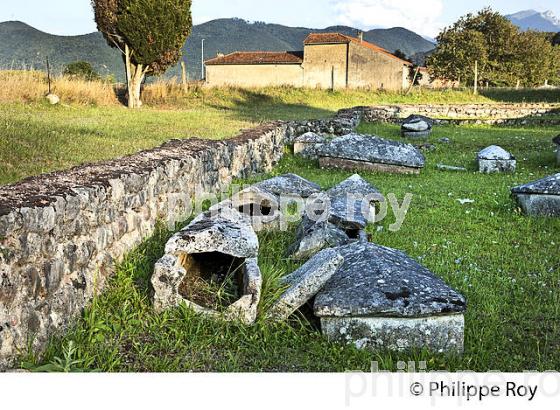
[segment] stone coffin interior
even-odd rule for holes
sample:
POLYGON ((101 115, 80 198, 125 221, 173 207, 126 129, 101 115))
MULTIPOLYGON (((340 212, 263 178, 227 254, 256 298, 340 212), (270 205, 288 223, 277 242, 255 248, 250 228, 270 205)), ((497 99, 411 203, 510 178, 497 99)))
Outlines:
POLYGON ((279 205, 276 197, 260 190, 252 187, 235 194, 231 199, 222 203, 211 209, 217 209, 229 207, 248 217, 255 232, 258 232, 275 223, 279 217, 279 205))
POLYGON ((186 274, 179 287, 179 294, 184 298, 204 308, 217 310, 221 310, 232 304, 240 298, 243 293, 244 271, 245 259, 218 252, 210 252, 197 254, 179 254, 179 263, 185 269, 186 274))

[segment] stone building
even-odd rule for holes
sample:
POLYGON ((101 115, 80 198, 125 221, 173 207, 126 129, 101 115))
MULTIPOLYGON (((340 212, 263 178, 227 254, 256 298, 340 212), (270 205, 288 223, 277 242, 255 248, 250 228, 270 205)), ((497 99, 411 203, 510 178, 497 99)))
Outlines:
POLYGON ((206 83, 210 86, 221 86, 226 85, 244 87, 257 87, 286 85, 302 87, 330 89, 351 88, 368 88, 394 90, 400 90, 409 86, 409 74, 412 64, 395 56, 388 51, 374 44, 364 41, 362 36, 356 38, 338 33, 312 33, 304 40, 304 50, 297 52, 236 52, 226 55, 220 55, 206 62, 206 83))

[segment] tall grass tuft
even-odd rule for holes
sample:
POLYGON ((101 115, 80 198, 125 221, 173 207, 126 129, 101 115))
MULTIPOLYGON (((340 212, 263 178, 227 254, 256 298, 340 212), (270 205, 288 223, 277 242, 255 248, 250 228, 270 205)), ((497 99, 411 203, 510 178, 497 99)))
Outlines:
MULTIPOLYGON (((115 105, 119 103, 115 92, 115 86, 109 82, 101 81, 87 81, 61 76, 56 76, 52 78, 52 92, 60 97, 63 103, 83 105, 115 105)), ((48 91, 48 82, 46 74, 36 71, 0 71, 0 103, 23 103, 42 102, 48 91)))

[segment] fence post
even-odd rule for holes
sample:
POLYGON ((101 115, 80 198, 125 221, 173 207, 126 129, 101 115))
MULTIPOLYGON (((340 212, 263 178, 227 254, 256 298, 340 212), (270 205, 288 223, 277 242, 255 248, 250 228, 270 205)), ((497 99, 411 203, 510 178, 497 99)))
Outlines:
POLYGON ((182 79, 183 88, 184 92, 187 92, 187 87, 188 89, 187 82, 187 76, 186 65, 184 61, 182 59, 181 63, 182 79))
POLYGON ((474 77, 474 94, 477 95, 478 93, 478 60, 475 60, 474 77))
POLYGON ((46 60, 47 69, 48 87, 48 94, 51 94, 51 81, 50 68, 49 59, 47 55, 46 60))

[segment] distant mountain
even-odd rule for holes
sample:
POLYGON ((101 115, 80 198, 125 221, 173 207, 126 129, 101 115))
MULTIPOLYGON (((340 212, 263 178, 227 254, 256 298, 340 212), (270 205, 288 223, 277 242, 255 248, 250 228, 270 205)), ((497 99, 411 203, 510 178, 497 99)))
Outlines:
MULTIPOLYGON (((0 69, 31 67, 38 69, 44 69, 47 55, 56 70, 60 70, 63 65, 69 62, 80 60, 89 61, 103 75, 113 74, 119 79, 123 79, 123 71, 121 57, 118 52, 108 46, 99 32, 78 36, 56 36, 42 32, 22 22, 0 22, 0 69)), ((201 45, 204 38, 204 59, 213 58, 218 53, 229 53, 237 50, 244 51, 261 50, 268 51, 301 50, 306 36, 311 32, 328 32, 335 31, 350 35, 356 35, 357 29, 345 26, 334 26, 323 29, 314 29, 299 27, 290 27, 259 22, 252 23, 236 18, 215 20, 193 27, 193 32, 185 44, 184 53, 190 79, 197 79, 201 78, 201 45)), ((392 52, 399 49, 409 56, 430 51, 434 48, 434 44, 413 32, 403 28, 375 29, 364 33, 364 40, 378 44, 392 52)), ((168 69, 167 76, 179 75, 179 68, 168 69)))
POLYGON ((69 62, 81 60, 90 61, 100 73, 104 75, 120 73, 123 69, 121 60, 118 52, 109 47, 99 32, 77 36, 58 36, 45 33, 21 22, 12 21, 0 23, 0 69, 38 68, 42 70, 45 66, 45 60, 48 56, 54 68, 59 70, 62 65, 69 62))
POLYGON ((560 20, 552 11, 540 12, 533 10, 526 10, 510 15, 506 16, 509 20, 523 30, 533 30, 547 32, 560 32, 560 20))

